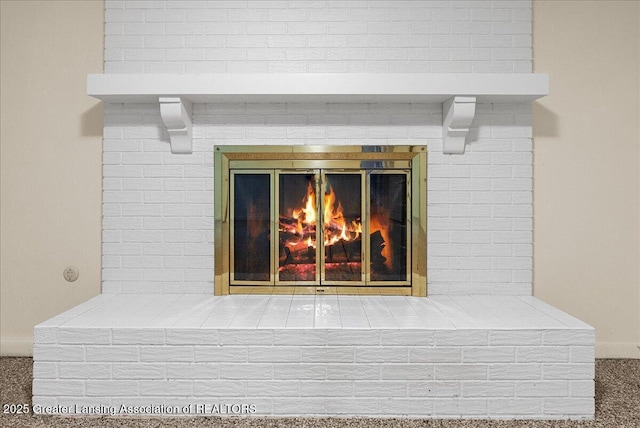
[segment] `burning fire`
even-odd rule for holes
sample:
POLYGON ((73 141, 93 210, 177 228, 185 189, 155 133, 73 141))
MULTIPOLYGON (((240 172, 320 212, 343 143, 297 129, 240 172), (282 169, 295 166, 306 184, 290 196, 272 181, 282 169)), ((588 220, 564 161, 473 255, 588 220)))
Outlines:
MULTIPOLYGON (((293 251, 309 248, 316 248, 316 228, 318 217, 315 188, 309 182, 307 192, 302 200, 302 206, 292 210, 291 218, 280 216, 280 231, 296 236, 284 244, 293 251)), ((341 241, 346 242, 353 241, 359 238, 362 233, 362 226, 359 219, 348 222, 344 216, 344 210, 339 200, 336 207, 336 194, 331 186, 324 196, 323 220, 324 246, 331 246, 341 241)))
POLYGON ((362 234, 362 227, 360 222, 353 220, 348 224, 343 213, 343 208, 340 202, 335 207, 336 199, 335 194, 331 185, 328 191, 324 196, 324 214, 323 218, 324 232, 324 245, 327 246, 333 245, 341 240, 347 242, 357 239, 362 234))

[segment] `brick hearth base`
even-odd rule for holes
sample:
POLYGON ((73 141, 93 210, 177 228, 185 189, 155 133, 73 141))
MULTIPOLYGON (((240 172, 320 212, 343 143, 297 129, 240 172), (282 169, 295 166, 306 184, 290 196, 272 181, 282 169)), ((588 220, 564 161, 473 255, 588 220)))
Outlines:
POLYGON ((534 298, 523 296, 437 296, 426 298, 391 296, 267 296, 157 295, 103 294, 35 327, 33 405, 41 413, 109 414, 288 415, 384 416, 490 418, 592 418, 594 414, 594 329, 586 324, 534 298))

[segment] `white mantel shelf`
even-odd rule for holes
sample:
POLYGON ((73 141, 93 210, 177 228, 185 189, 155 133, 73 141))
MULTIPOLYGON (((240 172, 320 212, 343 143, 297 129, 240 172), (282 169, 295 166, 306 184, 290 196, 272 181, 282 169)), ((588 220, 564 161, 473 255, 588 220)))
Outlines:
POLYGON ((109 103, 160 103, 161 115, 171 137, 172 151, 176 153, 191 153, 191 103, 443 103, 443 152, 448 153, 464 153, 465 139, 475 114, 476 103, 529 103, 548 94, 548 74, 443 74, 421 73, 252 73, 248 74, 89 74, 87 81, 87 94, 109 103))
POLYGON ((378 73, 348 73, 344 74, 326 73, 254 73, 246 74, 88 74, 87 90, 89 95, 110 103, 146 103, 157 102, 160 96, 180 97, 192 103, 280 103, 284 102, 345 103, 441 103, 454 96, 476 96, 479 103, 521 103, 530 102, 548 94, 548 74, 482 74, 378 73))

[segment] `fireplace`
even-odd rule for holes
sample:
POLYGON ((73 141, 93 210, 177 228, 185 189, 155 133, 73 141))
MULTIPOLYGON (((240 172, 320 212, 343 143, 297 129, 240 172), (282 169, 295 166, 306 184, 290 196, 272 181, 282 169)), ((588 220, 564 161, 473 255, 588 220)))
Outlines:
POLYGON ((426 146, 221 146, 215 148, 215 294, 265 293, 326 294, 381 294, 426 295, 426 146))

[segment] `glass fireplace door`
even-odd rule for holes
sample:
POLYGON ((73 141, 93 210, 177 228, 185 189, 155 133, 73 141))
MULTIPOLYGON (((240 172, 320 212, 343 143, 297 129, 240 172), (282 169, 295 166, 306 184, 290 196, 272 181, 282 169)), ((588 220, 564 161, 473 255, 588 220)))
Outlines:
POLYGON ((214 285, 216 294, 393 294, 426 296, 427 276, 426 202, 427 180, 427 146, 390 145, 386 146, 320 146, 290 145, 262 146, 225 146, 214 148, 214 285))
POLYGON ((346 285, 351 286, 364 285, 365 247, 363 241, 366 234, 363 229, 365 176, 363 171, 323 172, 321 179, 323 194, 321 210, 323 237, 321 241, 323 258, 321 269, 322 285, 346 285))
POLYGON ((275 274, 275 285, 293 286, 300 285, 318 285, 320 280, 318 261, 319 250, 318 239, 322 236, 319 224, 319 202, 318 198, 320 173, 318 169, 305 171, 276 171, 276 188, 275 192, 278 224, 278 234, 275 244, 276 259, 275 274))
POLYGON ((250 285, 258 283, 273 283, 271 241, 273 217, 272 195, 273 191, 273 171, 252 171, 232 172, 230 177, 232 185, 230 196, 231 210, 230 245, 230 279, 232 283, 240 285, 250 285))
POLYGON ((352 287, 387 286, 395 287, 410 285, 411 254, 410 223, 411 201, 408 191, 411 187, 409 171, 365 169, 357 170, 321 169, 280 170, 276 169, 232 170, 230 193, 231 211, 230 262, 230 285, 285 287, 334 286, 352 287))
POLYGON ((278 231, 278 239, 276 245, 277 264, 276 269, 276 285, 290 286, 301 285, 364 285, 363 263, 365 259, 364 252, 362 221, 364 213, 364 172, 353 172, 327 173, 318 170, 306 171, 276 171, 276 183, 278 231))
POLYGON ((409 173, 401 171, 377 171, 373 170, 368 176, 369 197, 367 214, 368 222, 369 268, 366 280, 369 285, 410 284, 409 271, 411 258, 410 225, 408 220, 410 211, 410 200, 408 191, 411 187, 409 173))

